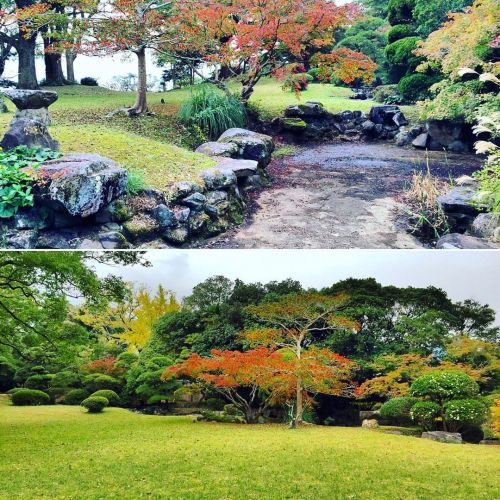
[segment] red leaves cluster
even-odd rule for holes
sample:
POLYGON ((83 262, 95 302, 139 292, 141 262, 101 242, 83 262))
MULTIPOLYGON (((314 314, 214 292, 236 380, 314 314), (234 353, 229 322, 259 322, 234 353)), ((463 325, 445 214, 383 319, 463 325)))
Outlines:
POLYGON ((82 369, 90 373, 100 373, 105 374, 111 376, 118 376, 124 373, 124 368, 114 366, 116 365, 117 359, 116 357, 108 356, 109 357, 100 358, 82 366, 82 369))

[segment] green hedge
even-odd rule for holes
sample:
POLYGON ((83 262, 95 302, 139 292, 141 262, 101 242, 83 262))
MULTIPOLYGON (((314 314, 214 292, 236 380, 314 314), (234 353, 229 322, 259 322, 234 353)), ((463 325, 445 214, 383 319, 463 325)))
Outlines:
POLYGON ((50 404, 50 396, 46 393, 42 391, 33 389, 24 389, 17 391, 12 394, 12 403, 16 406, 27 406, 46 405, 50 404))
POLYGON ((88 413, 99 413, 103 411, 105 407, 109 406, 109 401, 103 397, 90 397, 82 401, 81 406, 87 409, 88 413))

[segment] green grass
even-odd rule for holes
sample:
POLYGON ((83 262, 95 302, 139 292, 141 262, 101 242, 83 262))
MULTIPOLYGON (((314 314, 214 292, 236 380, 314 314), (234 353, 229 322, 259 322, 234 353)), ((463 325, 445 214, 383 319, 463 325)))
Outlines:
MULTIPOLYGON (((188 88, 164 93, 148 93, 149 106, 156 116, 136 118, 121 118, 107 119, 106 114, 118 108, 133 105, 136 95, 131 92, 119 92, 97 87, 75 85, 50 89, 58 92, 60 98, 50 107, 53 124, 50 130, 54 138, 60 141, 62 152, 93 152, 110 157, 132 171, 140 172, 150 186, 162 189, 178 180, 196 180, 200 171, 213 165, 213 161, 189 151, 204 140, 178 123, 176 116, 182 104, 191 93, 188 88)), ((313 84, 297 98, 294 93, 281 90, 282 82, 264 78, 256 87, 250 102, 266 117, 277 116, 289 105, 312 100, 322 102, 329 111, 357 110, 368 111, 374 103, 370 101, 349 100, 350 89, 329 85, 313 84)), ((5 131, 12 117, 12 113, 0 114, 0 135, 5 131)), ((405 112, 411 116, 415 107, 404 107, 405 112)), ((235 93, 239 90, 239 85, 234 83, 230 86, 235 93)), ((7 101, 10 112, 14 110, 13 104, 7 101)))
POLYGON ((0 498, 153 498, 212 499, 229 498, 270 499, 301 498, 364 499, 499 498, 500 490, 496 474, 500 465, 498 450, 493 447, 470 445, 447 445, 410 437, 391 435, 359 428, 325 427, 312 426, 292 431, 281 425, 245 425, 194 423, 190 417, 159 417, 134 414, 124 409, 108 408, 103 414, 88 415, 78 406, 11 407, 4 401, 0 406, 0 498))

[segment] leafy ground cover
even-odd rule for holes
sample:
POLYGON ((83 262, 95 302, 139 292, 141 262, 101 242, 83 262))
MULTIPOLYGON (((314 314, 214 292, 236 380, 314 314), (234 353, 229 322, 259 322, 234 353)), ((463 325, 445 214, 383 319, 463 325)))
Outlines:
POLYGON ((134 498, 241 498, 242 494, 247 498, 402 498, 497 498, 500 494, 496 473, 500 464, 499 452, 493 447, 470 445, 448 445, 406 436, 391 435, 359 428, 325 427, 312 426, 292 431, 281 425, 253 425, 194 423, 192 417, 160 417, 135 414, 123 409, 107 408, 103 414, 93 415, 76 406, 12 407, 4 396, 0 401, 0 498, 99 498, 105 497, 134 498))

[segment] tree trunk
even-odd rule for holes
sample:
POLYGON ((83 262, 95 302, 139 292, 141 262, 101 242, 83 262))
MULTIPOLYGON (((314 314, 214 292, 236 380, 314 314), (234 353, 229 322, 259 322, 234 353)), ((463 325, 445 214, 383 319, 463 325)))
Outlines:
POLYGON ((67 49, 65 53, 66 67, 66 76, 68 84, 76 84, 75 74, 74 73, 74 62, 76 58, 77 57, 75 52, 74 49, 67 49))
MULTIPOLYGON (((295 416, 294 420, 290 428, 295 428, 299 427, 302 423, 303 407, 303 391, 302 382, 300 376, 298 376, 296 386, 296 395, 295 416)), ((296 341, 295 353, 298 361, 300 362, 301 356, 301 352, 303 336, 299 336, 296 341)))
MULTIPOLYGON (((45 72, 45 77, 46 85, 55 86, 62 86, 66 83, 63 72, 62 67, 62 57, 60 53, 56 53, 44 52, 45 72)), ((50 39, 44 39, 44 48, 47 49, 51 43, 50 39)))
POLYGON ((138 78, 137 95, 136 102, 133 107, 134 114, 140 115, 141 114, 147 113, 148 109, 147 104, 147 83, 146 60, 146 51, 144 47, 135 52, 137 56, 138 60, 138 78))
POLYGON ((28 38, 25 38, 23 30, 21 30, 16 44, 16 48, 18 53, 18 87, 21 89, 39 89, 36 73, 35 65, 36 33, 28 38))

